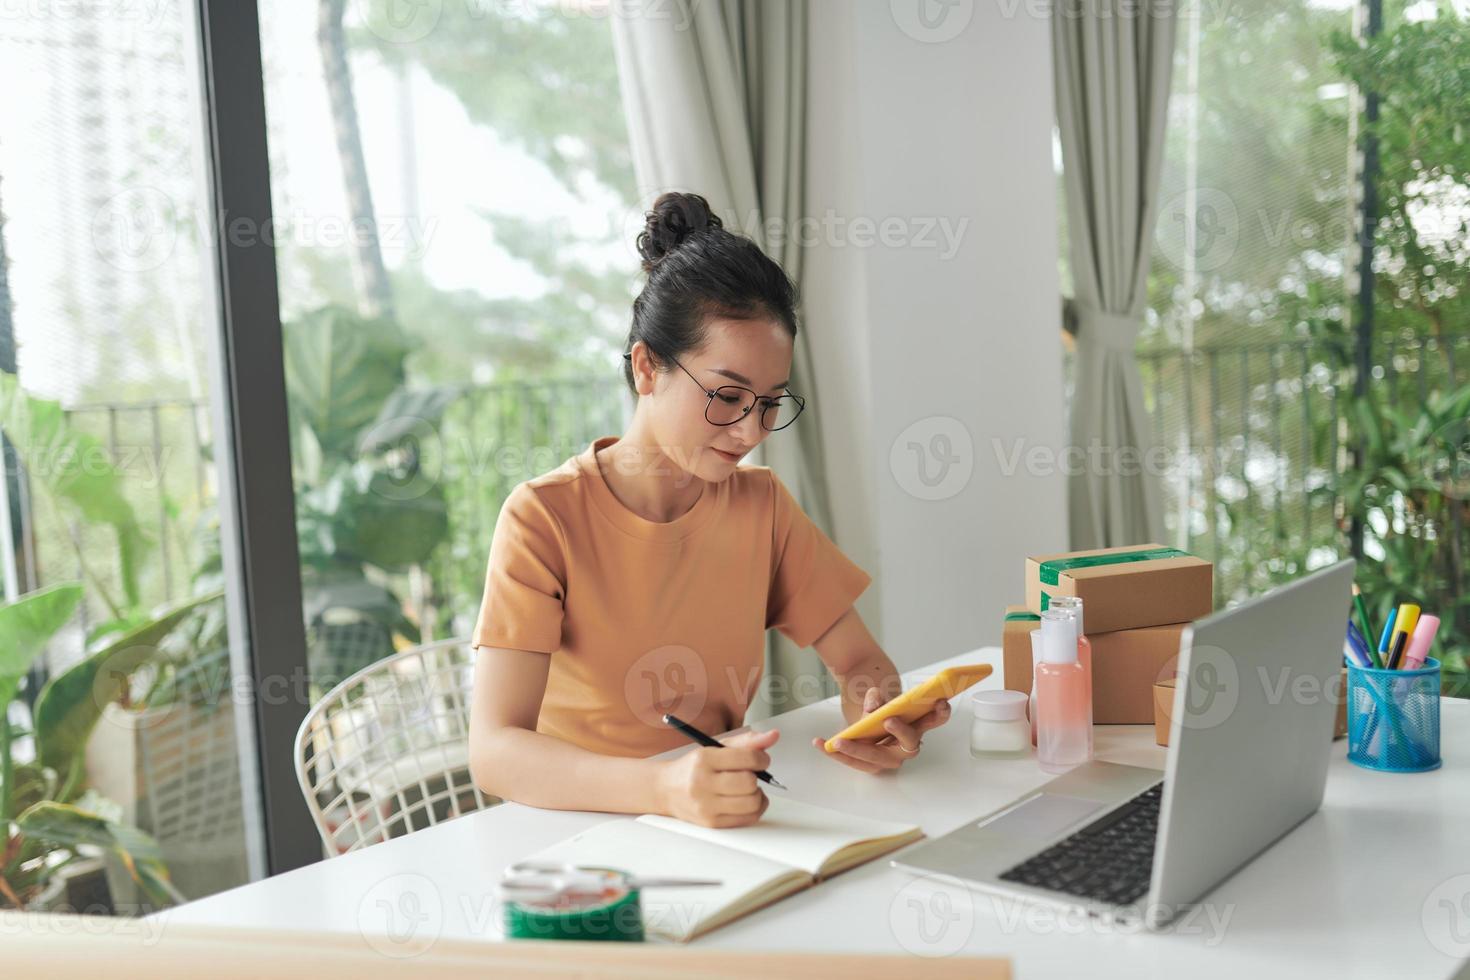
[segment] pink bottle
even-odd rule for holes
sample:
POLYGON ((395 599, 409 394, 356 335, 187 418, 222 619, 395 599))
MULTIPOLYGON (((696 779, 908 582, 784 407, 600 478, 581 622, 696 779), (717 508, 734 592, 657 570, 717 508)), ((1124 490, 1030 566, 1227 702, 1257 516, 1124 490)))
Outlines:
POLYGON ((1050 601, 1050 608, 1062 609, 1074 614, 1078 639, 1078 662, 1083 666, 1090 698, 1093 689, 1092 650, 1090 641, 1085 634, 1084 626, 1083 601, 1080 597, 1070 596, 1057 596, 1050 601))
POLYGON ((1030 729, 1031 743, 1034 748, 1037 744, 1037 690, 1036 683, 1037 671, 1041 658, 1041 631, 1037 629, 1030 632, 1032 658, 1033 678, 1028 706, 1028 714, 1030 722, 1030 729))
POLYGON ((1083 667, 1079 662, 1075 617, 1071 611, 1048 609, 1041 617, 1042 659, 1036 670, 1037 701, 1038 759, 1043 770, 1054 773, 1064 772, 1091 759, 1093 750, 1091 695, 1083 667))

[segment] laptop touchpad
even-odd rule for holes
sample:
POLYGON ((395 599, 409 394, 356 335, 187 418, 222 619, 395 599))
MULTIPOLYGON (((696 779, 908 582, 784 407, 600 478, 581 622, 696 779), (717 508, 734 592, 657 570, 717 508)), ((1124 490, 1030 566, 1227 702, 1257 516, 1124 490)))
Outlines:
POLYGON ((1092 814, 1103 809, 1106 805, 1094 800, 1049 793, 1042 793, 982 825, 986 831, 1020 839, 1048 839, 1056 836, 1092 814))

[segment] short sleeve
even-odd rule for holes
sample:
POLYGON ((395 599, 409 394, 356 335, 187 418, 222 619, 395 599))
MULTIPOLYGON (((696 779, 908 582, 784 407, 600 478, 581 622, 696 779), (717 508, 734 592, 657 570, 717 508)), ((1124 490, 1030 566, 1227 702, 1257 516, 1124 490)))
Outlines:
POLYGON ((871 582, 871 577, 851 560, 811 521, 779 478, 771 471, 774 505, 772 571, 767 607, 767 628, 777 628, 800 648, 809 646, 825 633, 850 607, 871 582))
POLYGON ((482 602, 473 635, 473 645, 552 653, 561 647, 566 581, 563 539, 559 524, 532 487, 523 483, 516 487, 503 503, 493 534, 482 602))

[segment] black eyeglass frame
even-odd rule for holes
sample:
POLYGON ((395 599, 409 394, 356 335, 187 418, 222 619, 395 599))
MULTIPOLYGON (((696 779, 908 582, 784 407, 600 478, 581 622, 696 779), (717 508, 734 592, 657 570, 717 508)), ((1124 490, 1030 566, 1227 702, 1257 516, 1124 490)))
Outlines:
MULTIPOLYGON (((707 388, 675 358, 669 357, 707 396, 705 419, 710 424, 723 427, 740 423, 755 407, 756 403, 763 400, 768 403, 761 411, 758 420, 762 428, 770 432, 780 431, 788 427, 798 419, 804 410, 806 402, 804 398, 784 388, 785 394, 772 398, 763 396, 749 388, 741 385, 723 385, 713 389, 707 388), (739 417, 728 422, 718 422, 711 419, 708 414, 715 398, 719 396, 719 391, 730 389, 748 393, 751 397, 751 402, 742 412, 739 417), (790 420, 773 429, 765 423, 765 414, 774 408, 779 409, 778 403, 787 398, 791 399, 797 406, 797 410, 790 420)), ((624 352, 623 358, 631 362, 632 352, 624 352)))

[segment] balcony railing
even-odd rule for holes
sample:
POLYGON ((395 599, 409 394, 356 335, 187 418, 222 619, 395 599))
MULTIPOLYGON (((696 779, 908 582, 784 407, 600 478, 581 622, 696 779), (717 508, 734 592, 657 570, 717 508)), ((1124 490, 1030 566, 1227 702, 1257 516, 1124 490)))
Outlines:
MULTIPOLYGON (((1244 597, 1347 550, 1349 518, 1339 491, 1339 479, 1354 463, 1347 415, 1354 379, 1351 350, 1328 340, 1141 351, 1140 367, 1162 457, 1169 542, 1211 559, 1216 565, 1217 604, 1244 597)), ((489 539, 500 505, 514 486, 582 450, 593 437, 620 432, 632 405, 621 380, 601 378, 503 383, 462 388, 436 429, 452 533, 427 570, 435 588, 405 590, 416 613, 466 630, 476 611, 489 539)), ((143 583, 151 604, 187 595, 198 554, 196 534, 211 518, 216 497, 206 404, 184 399, 79 406, 68 411, 69 421, 103 441, 125 478, 126 491, 154 547, 143 583)), ((1463 383, 1470 368, 1470 333, 1420 341, 1381 341, 1375 351, 1373 384, 1403 405, 1422 400, 1432 391, 1463 383)), ((78 552, 106 553, 115 546, 103 529, 59 525, 43 515, 28 526, 25 572, 32 587, 78 577, 78 552)), ((84 629, 108 613, 92 603, 81 622, 84 629)))
MULTIPOLYGON (((453 531, 428 570, 447 587, 417 596, 417 614, 441 613, 440 620, 475 615, 492 528, 501 504, 515 484, 547 470, 581 450, 596 436, 621 432, 632 404, 620 377, 509 382, 461 388, 430 435, 436 440, 435 477, 443 486, 453 531), (439 603, 448 608, 430 611, 423 603, 439 603)), ((209 405, 202 399, 163 399, 124 403, 83 404, 66 410, 68 423, 105 446, 109 461, 122 477, 123 490, 150 546, 139 577, 145 605, 158 605, 188 596, 204 544, 217 537, 217 486, 210 440, 209 405)), ((107 527, 67 521, 22 494, 21 581, 28 589, 85 577, 80 556, 86 554, 93 585, 115 596, 122 590, 118 569, 94 558, 115 554, 116 541, 107 527)), ((56 670, 81 653, 81 637, 111 613, 90 587, 66 652, 53 651, 50 667, 56 670)))
MULTIPOLYGON (((1347 551, 1351 519, 1340 491, 1341 478, 1354 464, 1353 430, 1348 425, 1356 373, 1352 348, 1344 342, 1314 340, 1139 352, 1139 364, 1159 446, 1165 449, 1166 524, 1174 544, 1211 559, 1216 564, 1216 604, 1242 598, 1347 551)), ((1380 340, 1374 347, 1369 384, 1385 402, 1407 407, 1424 401, 1431 392, 1465 384, 1470 370, 1470 333, 1418 340, 1380 340)))

